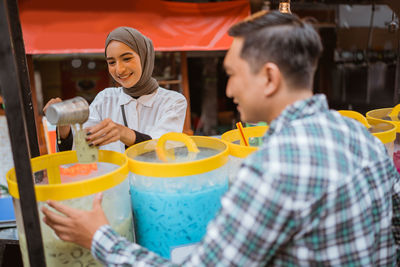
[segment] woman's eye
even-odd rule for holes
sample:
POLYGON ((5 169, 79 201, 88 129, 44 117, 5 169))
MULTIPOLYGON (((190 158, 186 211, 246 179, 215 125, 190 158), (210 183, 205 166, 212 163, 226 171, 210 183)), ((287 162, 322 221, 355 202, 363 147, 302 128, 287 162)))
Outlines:
POLYGON ((109 66, 110 64, 110 66, 115 64, 115 61, 108 61, 109 62, 107 62, 109 66))
POLYGON ((124 61, 127 62, 131 60, 133 58, 129 57, 127 58, 123 58, 124 61))

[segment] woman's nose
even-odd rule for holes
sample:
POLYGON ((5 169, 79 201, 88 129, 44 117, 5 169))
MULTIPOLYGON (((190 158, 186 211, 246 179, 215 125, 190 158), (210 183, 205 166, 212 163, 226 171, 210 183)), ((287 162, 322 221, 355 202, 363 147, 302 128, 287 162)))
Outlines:
POLYGON ((116 67, 117 74, 119 74, 119 75, 124 73, 125 69, 125 68, 124 64, 120 63, 117 62, 116 67))

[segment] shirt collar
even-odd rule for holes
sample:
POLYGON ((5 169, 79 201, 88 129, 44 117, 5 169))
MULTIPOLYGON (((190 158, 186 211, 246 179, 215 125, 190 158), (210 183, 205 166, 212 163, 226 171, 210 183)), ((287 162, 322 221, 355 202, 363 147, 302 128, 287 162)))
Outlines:
POLYGON ((304 100, 300 100, 286 107, 280 115, 276 119, 271 122, 269 129, 266 134, 271 134, 282 129, 285 125, 295 120, 296 120, 311 116, 315 114, 324 112, 329 110, 328 104, 325 95, 321 94, 317 94, 309 98, 304 100))
POLYGON ((152 107, 155 100, 155 97, 158 92, 158 89, 156 90, 150 94, 141 96, 140 97, 136 99, 124 93, 122 87, 121 89, 122 93, 120 98, 119 99, 119 105, 125 105, 133 101, 136 101, 143 105, 143 106, 152 107))

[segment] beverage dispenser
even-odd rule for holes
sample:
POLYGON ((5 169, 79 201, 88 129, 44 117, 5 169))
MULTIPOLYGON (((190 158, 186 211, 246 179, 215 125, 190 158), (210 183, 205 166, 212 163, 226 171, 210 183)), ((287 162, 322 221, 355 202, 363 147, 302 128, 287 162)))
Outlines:
MULTIPOLYGON (((126 155, 116 152, 99 150, 98 162, 90 165, 84 164, 79 166, 76 151, 61 152, 37 157, 31 160, 32 169, 33 173, 43 173, 42 178, 35 181, 35 191, 38 211, 49 200, 54 200, 73 208, 88 210, 92 208, 93 199, 95 194, 104 191, 102 206, 112 228, 129 240, 133 241, 133 224, 129 194, 128 167, 126 155)), ((56 235, 42 220, 44 215, 39 211, 42 237, 47 266, 103 266, 92 258, 90 251, 72 243, 62 241, 56 235)), ((29 266, 29 261, 23 222, 20 210, 20 199, 14 167, 6 174, 10 193, 13 199, 21 252, 23 258, 24 266, 29 266)))
POLYGON ((228 160, 228 145, 220 139, 202 136, 195 136, 189 137, 180 133, 167 133, 158 140, 152 140, 137 144, 125 150, 128 158, 131 174, 131 195, 136 231, 137 243, 160 255, 177 263, 187 255, 191 250, 202 238, 205 233, 208 222, 213 219, 220 208, 220 198, 228 189, 228 172, 226 164, 228 160))
POLYGON ((255 126, 251 127, 247 127, 243 128, 244 134, 248 141, 249 146, 247 146, 243 143, 239 129, 230 130, 221 135, 221 139, 225 141, 229 144, 229 179, 232 183, 236 176, 240 166, 243 160, 252 153, 258 150, 258 146, 260 146, 262 142, 262 137, 268 129, 268 126, 255 126))

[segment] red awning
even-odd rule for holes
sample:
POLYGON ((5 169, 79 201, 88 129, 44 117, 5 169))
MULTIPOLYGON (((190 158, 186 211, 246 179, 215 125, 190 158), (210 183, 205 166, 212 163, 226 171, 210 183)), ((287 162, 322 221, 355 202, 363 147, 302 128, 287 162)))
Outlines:
POLYGON ((227 50, 232 40, 226 33, 230 26, 246 17, 250 14, 249 4, 247 0, 238 0, 225 2, 207 3, 193 3, 171 2, 159 0, 110 0, 106 1, 92 0, 70 0, 66 1, 44 0, 19 0, 20 16, 26 52, 28 54, 98 53, 103 53, 105 39, 108 32, 119 26, 129 26, 137 29, 153 40, 156 51, 227 50))

